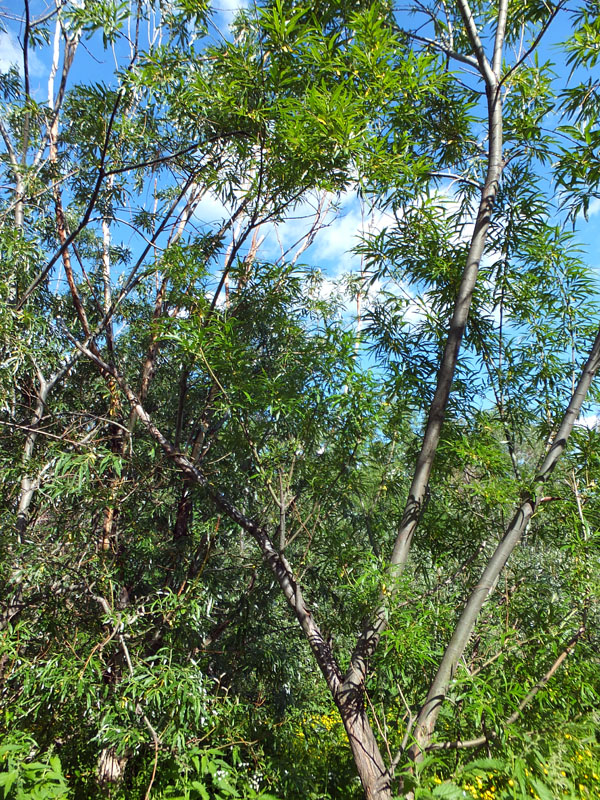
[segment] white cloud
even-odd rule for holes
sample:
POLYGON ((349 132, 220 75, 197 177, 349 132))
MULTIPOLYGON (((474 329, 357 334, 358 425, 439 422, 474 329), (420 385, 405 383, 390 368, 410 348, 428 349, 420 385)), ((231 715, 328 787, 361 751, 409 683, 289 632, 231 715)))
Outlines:
POLYGON ((211 4, 212 8, 215 13, 214 19, 218 28, 220 29, 222 34, 228 38, 229 34, 224 30, 230 27, 239 11, 246 9, 249 5, 249 0, 214 0, 211 4))
POLYGON ((576 421, 575 425, 578 427, 582 427, 590 429, 594 429, 600 427, 600 414, 595 414, 581 417, 576 421))
POLYGON ((594 216, 600 212, 600 198, 593 198, 589 204, 588 211, 588 217, 594 216))
POLYGON ((337 198, 330 197, 337 200, 335 207, 329 214, 329 220, 324 229, 320 232, 313 252, 317 253, 320 260, 331 266, 336 274, 341 274, 350 271, 355 271, 360 268, 360 257, 351 251, 360 243, 361 237, 368 233, 374 233, 387 226, 392 226, 396 223, 393 214, 379 210, 373 212, 362 206, 360 201, 354 193, 346 193, 337 198))
POLYGON ((222 202, 218 196, 211 192, 206 192, 194 210, 194 217, 202 223, 207 224, 218 223, 231 216, 231 208, 222 202))
POLYGON ((12 35, 6 32, 0 32, 0 71, 7 72, 11 66, 16 65, 22 73, 23 67, 23 57, 21 48, 18 43, 12 35))
POLYGON ((331 219, 327 226, 319 235, 317 246, 319 256, 325 260, 332 261, 350 258, 349 251, 358 244, 358 236, 362 228, 362 220, 359 207, 353 197, 342 204, 337 215, 331 219))
MULTIPOLYGON (((17 67, 21 76, 23 73, 23 52, 17 38, 11 31, 7 32, 0 32, 0 71, 7 72, 13 65, 17 67)), ((28 63, 29 73, 31 77, 39 77, 44 75, 46 71, 42 62, 36 53, 30 49, 28 55, 28 63)))
MULTIPOLYGON (((357 311, 355 295, 349 289, 345 279, 348 274, 360 275, 362 265, 360 256, 351 252, 358 244, 363 234, 376 232, 396 224, 395 216, 389 212, 365 208, 355 193, 348 192, 340 196, 322 193, 307 197, 290 211, 285 219, 277 224, 268 223, 260 227, 259 235, 264 238, 259 257, 275 260, 285 255, 287 262, 292 259, 319 215, 322 228, 317 232, 314 243, 300 257, 321 271, 321 280, 315 289, 318 297, 323 300, 336 299, 340 304, 340 311, 346 319, 354 318, 357 311)), ((429 304, 428 295, 418 296, 414 288, 397 280, 384 278, 365 285, 361 300, 362 313, 374 302, 383 290, 404 300, 406 304, 404 315, 408 322, 416 324, 427 316, 429 304)), ((197 206, 193 216, 201 223, 217 225, 231 215, 231 209, 214 194, 207 193, 197 206)), ((444 199, 451 203, 451 198, 444 195, 444 199)))
POLYGON ((247 0, 215 0, 212 5, 213 9, 218 12, 234 15, 240 10, 247 8, 248 4, 247 0))

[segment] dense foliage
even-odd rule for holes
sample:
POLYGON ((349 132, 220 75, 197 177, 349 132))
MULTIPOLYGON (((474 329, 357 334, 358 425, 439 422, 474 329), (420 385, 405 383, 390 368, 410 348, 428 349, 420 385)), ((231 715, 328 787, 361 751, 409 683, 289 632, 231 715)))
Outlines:
POLYGON ((571 7, 530 2, 416 3, 406 10, 385 0, 306 3, 272 0, 223 13, 199 0, 24 1, 2 15, 0 205, 0 459, 1 699, 0 785, 5 798, 137 798, 333 800, 411 798, 592 798, 600 795, 600 430, 594 422, 599 390, 591 384, 600 360, 598 287, 578 235, 599 201, 598 141, 600 9, 592 0, 571 7), (342 249, 332 249, 332 232, 344 237, 342 249))

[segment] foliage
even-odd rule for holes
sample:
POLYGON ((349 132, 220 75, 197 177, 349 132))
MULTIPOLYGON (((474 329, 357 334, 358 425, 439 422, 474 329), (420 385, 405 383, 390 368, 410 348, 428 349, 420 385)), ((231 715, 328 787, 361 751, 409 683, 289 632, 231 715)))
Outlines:
POLYGON ((62 771, 60 759, 56 756, 50 756, 41 761, 32 760, 32 754, 36 749, 35 743, 31 738, 21 735, 7 741, 0 746, 0 757, 2 764, 2 770, 0 774, 0 782, 5 798, 15 798, 15 800, 42 800, 46 798, 59 798, 68 797, 70 793, 65 776, 62 771))
POLYGON ((597 388, 573 406, 576 383, 596 370, 598 291, 579 228, 598 192, 597 6, 591 2, 569 9, 522 1, 508 7, 504 61, 491 55, 503 43, 502 4, 471 3, 481 50, 469 25, 466 0, 450 8, 419 2, 410 15, 385 0, 306 3, 272 0, 239 9, 230 21, 203 2, 99 2, 26 3, 24 19, 4 16, 5 36, 23 58, 0 75, 0 253, 0 460, 1 698, 0 786, 6 800, 44 797, 334 800, 416 798, 591 798, 598 792, 599 612, 600 583, 597 388), (450 653, 453 659, 439 694, 431 731, 423 721, 427 695, 450 653), (487 588, 483 579, 519 516, 529 516, 487 588), (556 26, 565 38, 553 67, 544 43, 556 26), (429 437, 437 436, 423 487, 414 488, 429 437), (366 752, 391 785, 375 787, 360 754, 366 752), (486 598, 464 634, 464 612, 480 592, 486 598), (572 427, 579 411, 592 422, 572 427), (544 467, 564 447, 563 460, 544 467))

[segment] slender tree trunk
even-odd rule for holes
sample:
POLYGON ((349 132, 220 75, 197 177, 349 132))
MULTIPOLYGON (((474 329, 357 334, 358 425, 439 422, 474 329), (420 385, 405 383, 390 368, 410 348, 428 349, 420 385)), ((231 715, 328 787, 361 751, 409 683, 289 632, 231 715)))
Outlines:
POLYGON ((368 718, 364 703, 364 691, 362 686, 357 687, 344 683, 334 695, 346 732, 358 774, 362 784, 366 800, 391 800, 391 786, 390 773, 384 762, 383 758, 368 718))
MULTIPOLYGON (((525 498, 515 514, 506 532, 485 569, 479 582, 473 590, 458 622, 417 719, 414 734, 416 742, 411 751, 412 757, 419 761, 430 742, 440 711, 460 658, 471 636, 478 616, 484 603, 494 589, 503 567, 520 540, 530 520, 540 503, 535 490, 525 498)), ((551 447, 538 472, 534 482, 538 487, 548 479, 564 449, 593 379, 600 366, 600 334, 599 330, 580 378, 551 447)))
MULTIPOLYGON (((489 149, 487 171, 470 245, 457 296, 422 443, 390 561, 389 573, 393 583, 401 574, 407 562, 413 538, 423 511, 435 456, 439 443, 462 341, 466 328, 481 261, 483 257, 493 210, 504 166, 502 153, 503 127, 500 78, 499 73, 506 14, 506 2, 502 3, 499 15, 493 62, 494 70, 485 56, 466 0, 460 0, 459 4, 486 88, 489 123, 489 149)), ((351 659, 351 672, 355 681, 366 676, 368 659, 373 654, 386 627, 388 617, 386 604, 382 603, 372 616, 359 638, 351 659)))

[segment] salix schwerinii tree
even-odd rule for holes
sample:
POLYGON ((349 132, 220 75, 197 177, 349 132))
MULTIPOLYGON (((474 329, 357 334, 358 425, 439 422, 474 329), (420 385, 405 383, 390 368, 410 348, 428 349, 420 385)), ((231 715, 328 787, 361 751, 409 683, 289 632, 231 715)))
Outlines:
POLYGON ((225 37, 205 3, 182 3, 31 3, 5 15, 6 39, 20 58, 3 76, 2 347, 3 578, 3 695, 11 736, 4 781, 20 791, 159 797, 307 797, 478 796, 494 786, 507 797, 577 789, 582 769, 546 730, 572 718, 576 687, 580 736, 590 732, 598 689, 594 599, 598 590, 594 430, 576 428, 600 358, 595 287, 566 227, 596 190, 594 107, 596 86, 577 71, 594 65, 594 10, 520 4, 415 6, 415 18, 386 3, 273 3, 242 9, 225 37), (334 290, 319 268, 341 276, 318 246, 351 196, 363 217, 363 238, 334 290), (566 89, 543 61, 545 42, 563 24, 572 74, 566 89), (473 748, 484 748, 489 759, 465 766, 473 748), (362 788, 348 778, 347 744, 362 788))

